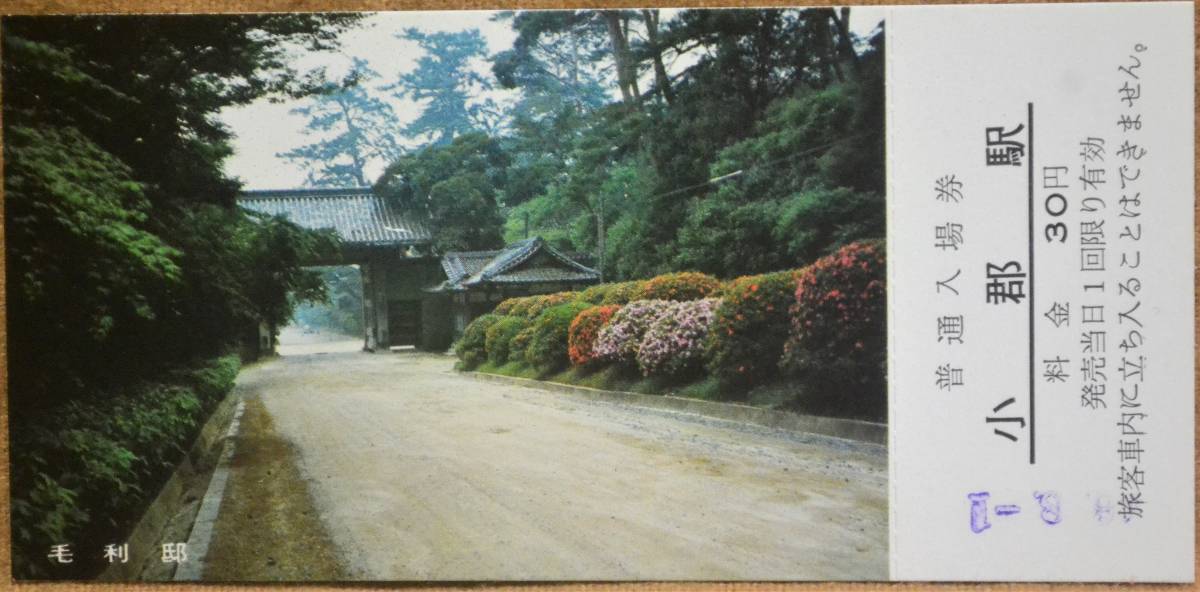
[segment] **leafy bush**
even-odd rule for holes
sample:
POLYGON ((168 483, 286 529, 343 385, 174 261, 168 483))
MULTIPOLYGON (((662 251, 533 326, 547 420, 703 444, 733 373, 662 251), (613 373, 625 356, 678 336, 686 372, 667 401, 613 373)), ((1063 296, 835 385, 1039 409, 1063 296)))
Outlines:
POLYGON ((712 298, 678 303, 669 313, 661 315, 648 327, 640 344, 636 358, 643 375, 669 375, 676 376, 686 374, 701 367, 705 349, 705 343, 713 323, 714 313, 720 303, 719 299, 712 298))
POLYGON ((537 318, 542 312, 548 308, 569 302, 577 298, 580 293, 567 291, 549 294, 511 298, 503 301, 493 310, 494 314, 522 317, 531 321, 537 318))
POLYGON ((851 244, 816 262, 799 273, 794 304, 791 309, 792 323, 790 336, 785 344, 781 364, 782 368, 799 377, 814 398, 823 401, 831 410, 883 418, 886 401, 886 346, 885 255, 883 242, 875 240, 851 244))
POLYGON ((660 316, 671 312, 677 303, 663 300, 639 300, 631 302, 620 309, 600 331, 593 347, 593 357, 599 360, 610 362, 634 363, 644 334, 651 324, 660 316))
POLYGON ((636 293, 636 300, 657 300, 686 301, 706 298, 717 293, 721 286, 720 282, 715 278, 706 274, 695 272, 680 272, 657 276, 645 282, 636 293))
POLYGON ((574 301, 579 294, 575 292, 560 292, 546 295, 531 296, 526 311, 526 318, 530 320, 536 319, 541 313, 550 308, 574 301))
POLYGON ((795 302, 796 278, 799 270, 738 278, 728 283, 723 291, 721 302, 715 311, 714 324, 707 343, 710 372, 720 381, 722 388, 747 387, 763 383, 777 374, 779 360, 789 333, 789 308, 795 302))
POLYGON ((576 316, 589 307, 586 303, 570 302, 547 308, 533 321, 533 331, 525 351, 525 358, 528 364, 540 372, 547 373, 564 367, 569 361, 567 344, 570 325, 576 316))
POLYGON ((513 297, 501 301, 492 311, 493 314, 514 316, 523 316, 524 312, 523 309, 520 313, 514 312, 514 308, 522 305, 526 298, 527 297, 513 297))
POLYGON ((535 328, 532 324, 527 324, 527 326, 516 334, 509 343, 509 349, 508 362, 525 362, 525 353, 533 336, 535 328))
POLYGON ((568 352, 571 362, 576 365, 585 365, 594 360, 593 347, 598 334, 603 327, 621 307, 616 305, 589 307, 577 315, 570 325, 568 336, 568 352))
POLYGON ((464 369, 472 369, 476 367, 487 359, 486 340, 488 328, 504 317, 494 314, 485 314, 474 319, 465 329, 462 336, 455 346, 455 353, 460 360, 464 369))
POLYGON ((494 364, 503 364, 509 359, 509 345, 511 341, 518 333, 529 325, 528 321, 521 317, 504 316, 485 330, 485 348, 488 361, 494 364))
POLYGON ((635 294, 641 287, 644 281, 628 281, 616 283, 605 283, 592 286, 580 292, 578 299, 594 305, 623 305, 634 299, 635 294))
POLYGON ((233 385, 239 366, 237 356, 226 356, 189 370, 172 372, 169 384, 144 384, 116 397, 96 395, 86 400, 73 400, 13 423, 13 448, 24 451, 21 462, 13 464, 11 496, 14 573, 19 577, 87 577, 100 568, 100 547, 116 533, 128 530, 189 448, 203 422, 233 385), (75 563, 49 573, 45 556, 51 545, 74 541, 75 563))

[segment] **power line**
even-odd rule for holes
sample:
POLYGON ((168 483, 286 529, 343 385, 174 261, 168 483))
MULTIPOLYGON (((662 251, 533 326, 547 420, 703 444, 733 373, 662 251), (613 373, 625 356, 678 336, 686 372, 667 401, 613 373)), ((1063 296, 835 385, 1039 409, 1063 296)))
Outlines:
POLYGON ((875 135, 879 132, 865 132, 863 133, 844 137, 825 144, 813 147, 765 162, 755 163, 730 173, 713 178, 700 183, 669 191, 651 196, 650 199, 666 197, 690 191, 740 176, 747 170, 766 167, 789 161, 825 150, 845 141, 856 140, 875 135))

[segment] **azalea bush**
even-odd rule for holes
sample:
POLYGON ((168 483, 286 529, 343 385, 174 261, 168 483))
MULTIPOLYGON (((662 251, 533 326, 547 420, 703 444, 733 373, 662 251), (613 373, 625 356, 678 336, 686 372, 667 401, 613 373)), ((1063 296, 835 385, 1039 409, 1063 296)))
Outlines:
POLYGON ((508 362, 525 362, 525 353, 533 336, 535 328, 532 324, 527 324, 527 326, 517 333, 511 340, 508 345, 508 362))
POLYGON ((549 373, 566 366, 569 361, 567 344, 570 325, 577 315, 589 307, 586 303, 576 302, 569 302, 545 309, 533 322, 533 330, 524 354, 527 363, 540 372, 549 373))
POLYGON ((525 306, 529 297, 514 297, 503 300, 494 308, 492 312, 499 315, 520 316, 524 316, 524 311, 523 307, 518 313, 515 309, 525 306))
POLYGON ((488 328, 505 317, 494 314, 485 314, 475 319, 466 327, 462 336, 455 346, 455 353, 460 360, 464 369, 472 369, 483 363, 487 358, 486 341, 488 328))
POLYGON ((792 319, 790 335, 785 344, 781 365, 810 389, 812 398, 823 402, 822 406, 882 418, 886 403, 886 347, 885 254, 883 241, 865 241, 847 245, 831 255, 818 260, 798 275, 794 303, 790 310, 792 319))
POLYGON ((656 299, 676 301, 687 301, 705 298, 716 294, 721 288, 720 281, 709 275, 696 272, 680 272, 657 276, 645 282, 636 293, 636 300, 652 300, 656 299))
POLYGON ((788 337, 790 328, 789 308, 794 303, 798 270, 737 278, 728 283, 723 291, 723 296, 714 316, 714 325, 707 344, 709 360, 708 367, 724 388, 744 388, 763 383, 776 375, 784 344, 788 337))
POLYGON ((705 350, 705 343, 713 323, 715 310, 720 304, 720 299, 706 299, 676 303, 669 313, 660 315, 649 325, 641 342, 636 357, 637 363, 644 375, 683 375, 701 368, 705 350))
POLYGON ((673 302, 664 300, 639 300, 633 301, 621 308, 599 332, 593 348, 593 357, 608 362, 634 363, 643 337, 650 325, 662 315, 671 313, 678 304, 673 302))
POLYGON ((494 364, 503 364, 508 361, 511 341, 517 334, 529 325, 529 321, 520 317, 504 316, 487 328, 485 332, 485 348, 488 361, 494 364))
POLYGON ((568 354, 572 363, 576 365, 584 365, 594 361, 595 357, 593 349, 596 339, 600 331, 621 307, 616 305, 605 305, 588 308, 579 313, 571 323, 568 334, 568 354))
POLYGON ((587 288, 580 293, 579 300, 598 305, 623 305, 635 299, 645 281, 628 281, 626 282, 600 284, 587 288))

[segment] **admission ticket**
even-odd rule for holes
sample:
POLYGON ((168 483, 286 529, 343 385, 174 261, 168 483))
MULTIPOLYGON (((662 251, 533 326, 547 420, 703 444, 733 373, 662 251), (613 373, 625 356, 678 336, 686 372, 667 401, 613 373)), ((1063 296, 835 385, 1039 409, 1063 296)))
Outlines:
POLYGON ((1189 3, 895 8, 888 17, 888 167, 890 355, 891 576, 896 579, 1186 581, 1193 579, 1193 354, 1193 6, 1189 3))

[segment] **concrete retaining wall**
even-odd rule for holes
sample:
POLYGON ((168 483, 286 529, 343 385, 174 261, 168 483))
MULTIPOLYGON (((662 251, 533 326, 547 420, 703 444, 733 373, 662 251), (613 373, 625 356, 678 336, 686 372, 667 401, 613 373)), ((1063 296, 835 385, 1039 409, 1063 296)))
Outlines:
POLYGON ((619 391, 611 391, 580 386, 479 372, 463 372, 479 380, 541 389, 578 396, 587 399, 686 412, 720 419, 743 422, 767 427, 814 434, 883 445, 887 444, 887 424, 855 420, 804 415, 738 404, 710 401, 673 396, 651 395, 619 391))

